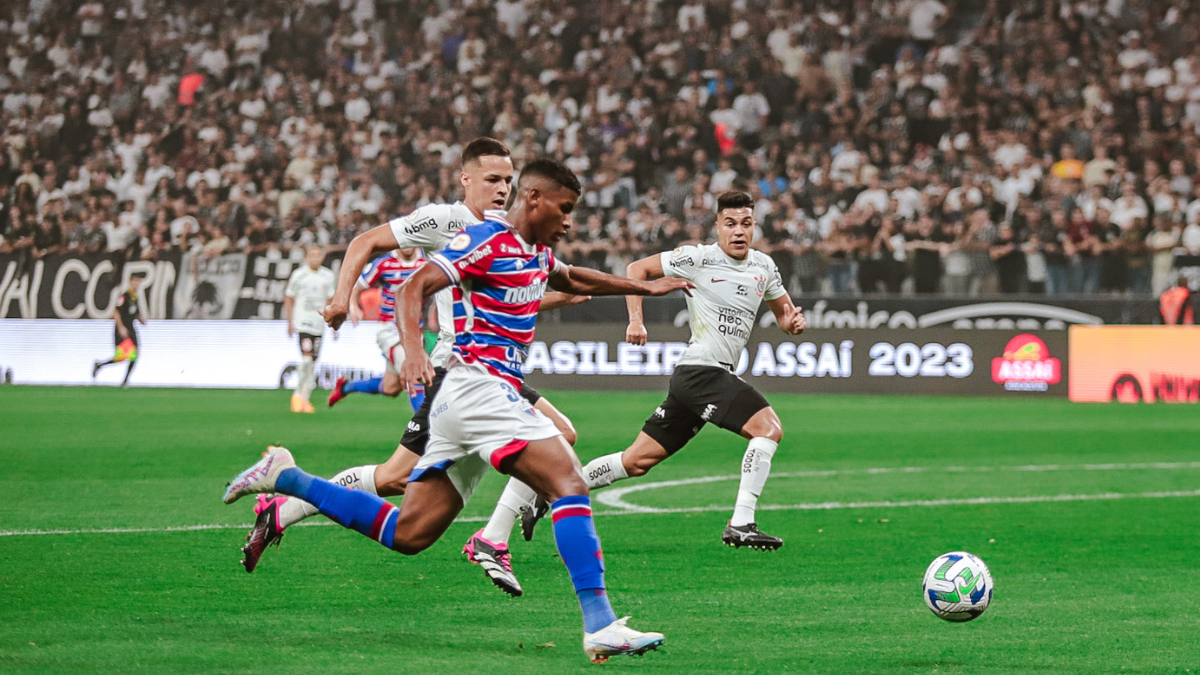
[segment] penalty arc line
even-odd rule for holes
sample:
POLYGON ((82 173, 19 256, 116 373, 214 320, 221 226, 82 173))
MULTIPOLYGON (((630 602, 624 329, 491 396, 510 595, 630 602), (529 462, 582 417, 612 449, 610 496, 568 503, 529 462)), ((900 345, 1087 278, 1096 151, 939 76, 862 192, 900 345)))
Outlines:
MULTIPOLYGON (((1107 501, 1129 499, 1200 498, 1200 489, 1189 491, 1126 493, 1072 494, 1007 497, 986 497, 951 499, 854 502, 829 502, 758 506, 759 510, 774 511, 798 510, 803 511, 883 508, 899 508, 1007 504, 1107 501)), ((0 531, 0 537, 91 534, 167 533, 212 530, 247 529, 251 524, 207 524, 156 528, 104 528, 96 529, 0 531)), ((637 510, 610 510, 595 512, 594 516, 617 516, 714 512, 727 511, 730 507, 723 505, 711 505, 699 507, 662 508, 641 507, 637 510)), ((293 527, 315 527, 336 525, 329 521, 299 523, 293 527)), ((485 523, 487 516, 462 517, 456 522, 485 523)))

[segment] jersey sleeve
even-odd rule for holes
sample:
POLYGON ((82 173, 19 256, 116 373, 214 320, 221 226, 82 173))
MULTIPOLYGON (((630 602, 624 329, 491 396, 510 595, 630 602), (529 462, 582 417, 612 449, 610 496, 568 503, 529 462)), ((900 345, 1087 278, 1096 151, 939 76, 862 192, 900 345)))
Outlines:
POLYGON ((695 246, 682 246, 670 251, 659 254, 664 275, 674 277, 691 280, 699 268, 701 261, 700 250, 695 246))
POLYGON ((495 247, 492 241, 495 236, 503 231, 492 224, 486 223, 465 228, 452 239, 443 250, 433 255, 429 260, 449 277, 452 283, 457 284, 466 279, 476 278, 486 273, 490 268, 495 256, 495 247))
POLYGON ((435 250, 453 234, 449 228, 453 219, 450 205, 442 204, 431 204, 420 208, 406 216, 391 220, 389 225, 397 242, 398 248, 420 248, 426 250, 435 250))
POLYGON ((285 291, 285 297, 295 298, 297 294, 297 289, 298 279, 301 269, 296 269, 289 278, 285 291))
POLYGON ((780 272, 773 259, 768 256, 764 256, 769 264, 769 270, 764 297, 767 300, 775 300, 788 295, 783 285, 780 272))
POLYGON ((380 281, 382 274, 382 262, 389 256, 382 256, 369 263, 368 265, 359 276, 357 283, 360 288, 367 289, 375 285, 380 281))
POLYGON ((553 253, 552 251, 546 248, 548 276, 555 276, 565 271, 568 266, 560 261, 553 253))

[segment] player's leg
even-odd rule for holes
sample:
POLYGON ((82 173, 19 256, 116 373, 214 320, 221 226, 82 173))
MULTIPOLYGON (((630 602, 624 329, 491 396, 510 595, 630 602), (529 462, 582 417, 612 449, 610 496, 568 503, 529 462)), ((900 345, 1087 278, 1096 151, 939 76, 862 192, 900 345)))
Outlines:
POLYGON ((130 331, 130 338, 122 342, 118 348, 119 356, 123 357, 127 362, 127 370, 122 382, 122 387, 127 387, 133 370, 139 355, 139 345, 136 332, 131 326, 130 331))
MULTIPOLYGON (((529 529, 526 533, 526 540, 531 539, 533 523, 545 514, 548 504, 545 500, 539 501, 533 490, 516 479, 510 479, 499 499, 492 515, 485 526, 471 537, 462 551, 473 561, 476 540, 502 551, 507 551, 512 529, 519 518, 530 522, 529 529), (542 514, 535 513, 540 507, 542 514)), ((572 447, 578 438, 571 421, 533 388, 523 384, 519 394, 552 422, 572 447)))
POLYGON ((749 385, 742 382, 742 390, 733 397, 718 424, 723 428, 738 433, 749 441, 741 463, 741 475, 733 514, 722 538, 726 544, 737 547, 748 546, 762 550, 774 550, 783 545, 782 539, 767 535, 758 528, 756 521, 757 503, 769 476, 773 457, 783 436, 781 420, 763 396, 749 385))
POLYGON ((551 503, 556 546, 570 574, 584 620, 584 650, 591 660, 600 662, 615 654, 639 654, 658 647, 665 640, 661 634, 633 631, 617 618, 606 594, 605 571, 600 540, 595 530, 587 487, 580 474, 574 454, 560 435, 556 437, 529 442, 522 450, 499 462, 499 468, 530 486, 533 491, 551 503))
POLYGON ((272 446, 259 462, 237 476, 227 487, 223 500, 229 504, 248 494, 275 492, 302 499, 317 506, 321 513, 343 526, 373 539, 387 547, 407 555, 414 555, 437 540, 461 510, 464 502, 457 487, 445 473, 431 473, 420 487, 412 491, 402 518, 401 510, 378 496, 362 490, 352 490, 309 474, 297 467, 289 450, 272 446))
POLYGON ((315 364, 318 356, 321 337, 309 334, 299 333, 299 344, 302 358, 297 374, 298 378, 297 387, 292 397, 291 408, 293 412, 311 412, 311 405, 310 401, 311 393, 315 387, 315 364))
POLYGON ((113 358, 102 362, 94 362, 92 378, 96 378, 100 369, 108 365, 118 363, 126 359, 122 347, 126 339, 121 336, 119 332, 114 331, 114 353, 113 358))

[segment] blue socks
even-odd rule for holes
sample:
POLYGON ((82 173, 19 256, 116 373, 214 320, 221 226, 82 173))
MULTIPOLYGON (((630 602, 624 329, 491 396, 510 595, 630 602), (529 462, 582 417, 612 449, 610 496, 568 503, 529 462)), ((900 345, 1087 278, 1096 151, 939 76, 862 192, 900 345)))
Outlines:
POLYGON ((388 548, 392 547, 399 510, 382 498, 361 490, 351 490, 306 473, 296 467, 281 472, 277 479, 275 489, 279 493, 299 498, 316 506, 322 514, 346 528, 352 529, 377 541, 388 548))
POLYGON ((343 393, 346 394, 353 392, 376 395, 381 393, 383 378, 381 377, 351 381, 346 383, 343 387, 343 393))
POLYGON ((616 620, 605 590, 603 558, 599 539, 595 531, 589 497, 580 495, 563 497, 552 503, 552 516, 555 539, 560 555, 568 569, 583 612, 585 632, 592 633, 602 629, 616 620))
POLYGON ((414 412, 417 412, 423 404, 425 399, 425 391, 423 386, 419 386, 416 393, 410 396, 409 397, 411 406, 414 412))

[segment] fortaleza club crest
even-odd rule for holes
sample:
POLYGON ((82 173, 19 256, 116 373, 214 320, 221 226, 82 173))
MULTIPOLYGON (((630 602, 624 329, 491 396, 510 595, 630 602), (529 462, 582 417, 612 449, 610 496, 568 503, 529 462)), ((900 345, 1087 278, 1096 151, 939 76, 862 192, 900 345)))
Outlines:
POLYGON ((992 362, 992 378, 994 382, 1004 385, 1005 389, 1011 391, 1047 391, 1049 385, 1058 383, 1061 378, 1061 363, 1059 359, 1051 357, 1045 343, 1033 334, 1022 334, 1014 337, 1007 343, 1002 357, 994 358, 992 362))

